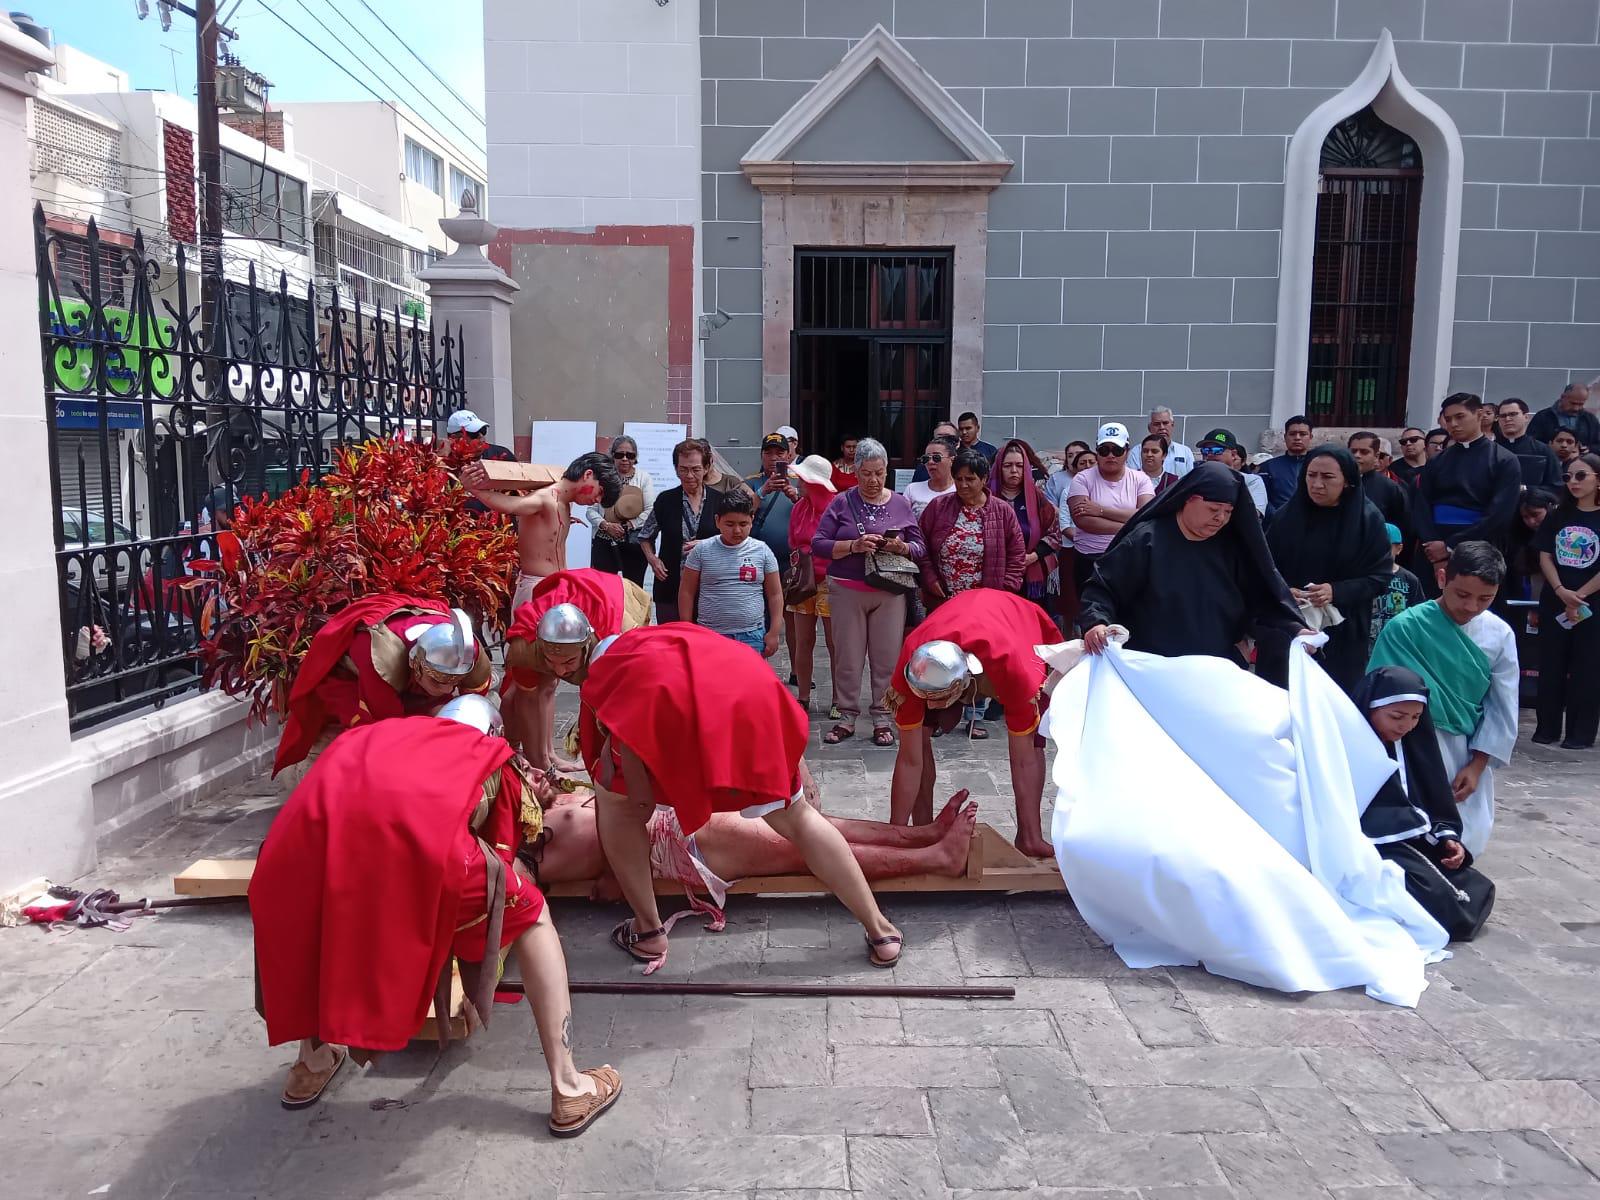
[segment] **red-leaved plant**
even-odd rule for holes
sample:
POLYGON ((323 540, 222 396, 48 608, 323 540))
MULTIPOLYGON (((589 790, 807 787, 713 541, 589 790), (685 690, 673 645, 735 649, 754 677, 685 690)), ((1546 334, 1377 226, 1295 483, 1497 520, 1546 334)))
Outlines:
POLYGON ((314 483, 303 473, 300 484, 275 499, 245 500, 234 514, 231 531, 218 535, 220 561, 191 562, 210 594, 201 621, 206 686, 250 699, 252 719, 283 714, 298 665, 320 625, 354 599, 374 593, 392 592, 436 598, 467 611, 484 630, 501 630, 518 564, 516 532, 511 520, 497 513, 469 511, 446 446, 396 439, 375 440, 334 451, 334 470, 314 483))

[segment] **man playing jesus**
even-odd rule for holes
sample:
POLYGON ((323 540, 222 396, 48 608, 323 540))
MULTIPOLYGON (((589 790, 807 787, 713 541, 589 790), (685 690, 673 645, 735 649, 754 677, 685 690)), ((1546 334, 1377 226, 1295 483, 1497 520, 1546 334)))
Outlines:
POLYGON ((573 771, 581 764, 567 762, 555 753, 553 742, 556 687, 560 680, 580 684, 597 641, 649 623, 652 598, 643 588, 617 574, 584 568, 561 571, 540 581, 527 601, 516 608, 508 635, 504 696, 512 739, 537 767, 573 771))
POLYGON ((395 593, 381 593, 358 598, 329 619, 315 634, 294 678, 273 774, 314 757, 338 732, 360 724, 430 711, 454 695, 485 692, 490 684, 490 656, 477 644, 469 615, 435 600, 395 593))
POLYGON ((594 451, 575 458, 557 482, 522 495, 492 490, 487 471, 480 460, 469 463, 461 469, 461 483, 476 499, 488 507, 517 518, 520 574, 512 597, 512 612, 529 600, 536 585, 544 578, 566 569, 566 544, 573 504, 615 506, 623 485, 613 460, 606 455, 594 451))
POLYGON ((865 928, 869 959, 874 966, 891 967, 898 961, 903 936, 882 913, 843 835, 803 798, 804 750, 810 729, 804 712, 776 674, 749 648, 702 627, 673 623, 633 630, 598 646, 580 690, 580 747, 597 795, 596 820, 601 844, 633 917, 612 930, 612 943, 635 958, 652 963, 666 955, 667 939, 652 884, 649 822, 657 803, 673 809, 683 835, 695 835, 716 811, 761 819, 797 849, 810 873, 839 898, 865 928))
POLYGON ((572 1021, 564 955, 539 888, 517 867, 516 852, 541 829, 545 787, 500 735, 498 712, 486 698, 470 696, 451 701, 437 715, 383 721, 345 733, 328 748, 285 804, 264 841, 249 889, 261 1010, 271 1045, 299 1039, 300 1050, 281 1097, 285 1108, 314 1104, 351 1053, 361 1062, 406 1045, 420 1029, 432 999, 442 1043, 448 1040, 451 956, 462 960, 468 1025, 490 1022, 500 953, 508 948, 515 956, 549 1070, 552 1092, 550 1129, 557 1137, 578 1134, 618 1097, 622 1079, 610 1066, 579 1072, 572 1059, 572 1021))
POLYGON ((1504 620, 1488 610, 1504 578, 1505 562, 1500 552, 1486 541, 1462 541, 1451 550, 1440 597, 1405 610, 1385 624, 1374 645, 1369 667, 1402 666, 1421 676, 1428 686, 1428 708, 1462 823, 1460 842, 1474 858, 1483 855, 1494 819, 1494 765, 1507 766, 1518 735, 1520 666, 1514 632, 1504 620))
POLYGON ((1033 648, 1056 643, 1060 634, 1040 607, 1016 594, 978 587, 956 595, 937 608, 905 639, 884 703, 894 712, 901 735, 891 784, 891 825, 924 824, 931 821, 935 771, 932 738, 936 728, 948 733, 960 720, 964 707, 983 697, 998 699, 1004 707, 1017 825, 1016 849, 1032 858, 1052 858, 1055 849, 1042 835, 1040 810, 1045 772, 1044 740, 1037 732, 1047 697, 1043 692, 1048 670, 1033 648))

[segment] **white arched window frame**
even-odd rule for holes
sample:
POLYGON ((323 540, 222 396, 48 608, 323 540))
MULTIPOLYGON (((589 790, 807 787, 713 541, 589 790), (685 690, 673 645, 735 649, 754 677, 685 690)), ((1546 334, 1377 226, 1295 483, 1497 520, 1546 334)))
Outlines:
POLYGON ((1420 149, 1423 164, 1408 391, 1408 420, 1426 426, 1448 380, 1452 348, 1463 173, 1461 137, 1447 112, 1408 83, 1399 66, 1391 33, 1384 29, 1364 70, 1350 86, 1315 109, 1299 127, 1290 142, 1286 171, 1272 421, 1276 427, 1305 408, 1308 367, 1316 211, 1322 146, 1335 125, 1370 105, 1383 121, 1410 137, 1420 149))

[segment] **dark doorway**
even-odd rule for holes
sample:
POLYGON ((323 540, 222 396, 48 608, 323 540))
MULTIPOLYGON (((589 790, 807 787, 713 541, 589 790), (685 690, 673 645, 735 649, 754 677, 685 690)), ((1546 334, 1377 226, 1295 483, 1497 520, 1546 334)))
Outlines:
POLYGON ((806 448, 836 458, 843 437, 870 436, 884 442, 894 468, 912 467, 938 420, 949 416, 950 292, 950 254, 946 251, 919 251, 890 254, 829 250, 798 250, 796 260, 795 317, 792 350, 792 418, 806 448))
POLYGON ((1329 134, 1322 149, 1316 219, 1306 411, 1314 426, 1391 426, 1405 423, 1415 289, 1417 234, 1424 170, 1420 150, 1407 135, 1385 124, 1369 107, 1340 123, 1329 134))

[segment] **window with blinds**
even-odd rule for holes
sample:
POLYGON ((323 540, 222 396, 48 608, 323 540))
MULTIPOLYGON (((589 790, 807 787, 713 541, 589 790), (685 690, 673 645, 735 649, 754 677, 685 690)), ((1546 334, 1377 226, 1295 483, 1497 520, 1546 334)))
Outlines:
POLYGON ((1313 424, 1321 426, 1385 426, 1405 423, 1415 285, 1418 221, 1424 173, 1419 149, 1407 136, 1387 125, 1369 108, 1338 124, 1323 145, 1316 217, 1306 409, 1313 424))

